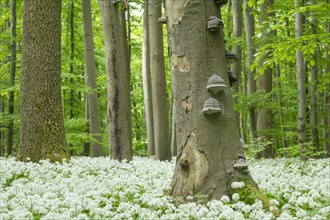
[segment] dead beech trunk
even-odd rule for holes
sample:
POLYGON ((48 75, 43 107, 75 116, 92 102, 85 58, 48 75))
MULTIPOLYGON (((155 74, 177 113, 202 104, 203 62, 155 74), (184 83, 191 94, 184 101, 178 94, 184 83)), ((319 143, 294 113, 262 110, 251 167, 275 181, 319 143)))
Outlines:
POLYGON ((178 153, 175 171, 171 184, 170 196, 181 196, 185 199, 188 195, 195 196, 206 196, 206 199, 218 199, 222 196, 230 193, 230 182, 241 180, 253 185, 253 181, 249 173, 248 168, 243 165, 242 170, 238 169, 238 163, 246 164, 243 154, 238 131, 229 82, 225 57, 224 40, 224 34, 219 19, 219 6, 213 1, 181 0, 183 1, 166 1, 170 42, 171 66, 174 91, 176 130, 178 153), (223 91, 216 92, 215 89, 220 89, 219 82, 220 76, 224 81, 225 87, 223 91), (211 77, 215 79, 217 86, 207 89, 211 77), (208 29, 208 19, 215 21, 214 29, 208 29))

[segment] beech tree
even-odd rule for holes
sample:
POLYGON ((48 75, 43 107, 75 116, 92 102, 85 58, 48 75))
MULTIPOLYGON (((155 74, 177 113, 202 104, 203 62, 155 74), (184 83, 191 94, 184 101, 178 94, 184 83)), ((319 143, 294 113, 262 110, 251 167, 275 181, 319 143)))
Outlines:
POLYGON ((162 9, 161 11, 162 4, 162 0, 149 0, 149 10, 148 8, 149 16, 149 24, 150 46, 150 63, 152 90, 154 126, 154 134, 155 154, 157 159, 164 160, 170 160, 171 158, 170 138, 169 129, 167 97, 166 85, 165 70, 164 56, 163 39, 163 35, 162 24, 159 23, 158 20, 162 15, 162 9))
POLYGON ((147 137, 147 152, 148 156, 155 155, 154 134, 154 127, 153 110, 152 93, 151 82, 150 59, 150 52, 149 19, 149 0, 144 0, 144 6, 143 11, 144 9, 143 20, 143 34, 142 57, 142 71, 143 83, 144 103, 145 119, 146 123, 147 137))
POLYGON ((24 1, 23 29, 22 58, 22 69, 20 85, 20 150, 17 156, 19 160, 25 161, 29 159, 34 162, 38 162, 43 159, 48 159, 53 162, 56 161, 62 161, 62 159, 69 159, 69 154, 65 137, 61 96, 61 0, 37 0, 33 1, 24 1))
MULTIPOLYGON (((296 49, 296 72, 298 88, 298 144, 299 144, 302 155, 303 156, 305 150, 306 140, 306 87, 305 89, 306 74, 305 65, 303 55, 301 48, 296 49)), ((303 30, 303 17, 302 13, 298 12, 295 15, 295 38, 298 38, 297 39, 302 36, 303 30)), ((302 2, 301 0, 295 0, 295 7, 298 7, 297 8, 301 6, 302 2)))
POLYGON ((114 0, 110 1, 106 0, 98 0, 101 13, 106 53, 107 97, 107 112, 109 133, 110 149, 111 158, 121 161, 125 159, 129 161, 132 160, 132 144, 130 95, 130 91, 129 70, 126 65, 128 61, 127 50, 128 52, 127 44, 125 44, 126 36, 123 35, 122 26, 120 19, 121 16, 120 7, 122 3, 114 0))
POLYGON ((91 145, 92 149, 92 156, 103 156, 103 150, 101 142, 101 134, 100 119, 98 99, 98 95, 96 89, 97 89, 96 82, 96 73, 95 60, 93 39, 92 24, 91 11, 91 7, 90 0, 82 0, 83 12, 82 10, 83 17, 84 31, 85 53, 85 83, 93 90, 86 96, 88 104, 87 107, 90 131, 90 132, 95 140, 91 145))
POLYGON ((177 103, 175 108, 178 151, 175 172, 171 184, 170 196, 179 196, 185 199, 190 195, 196 198, 201 197, 207 199, 218 199, 222 196, 232 193, 230 186, 232 181, 245 181, 250 196, 251 189, 256 191, 255 195, 260 195, 249 172, 248 167, 240 141, 232 99, 225 55, 223 25, 220 19, 219 8, 225 1, 207 1, 186 0, 182 1, 166 1, 166 8, 168 19, 168 28, 170 40, 171 67, 174 88, 174 98, 177 103))
MULTIPOLYGON (((258 89, 262 94, 266 94, 269 96, 272 90, 272 82, 273 68, 269 65, 265 65, 265 62, 271 57, 270 52, 264 55, 264 56, 260 58, 259 63, 259 67, 264 70, 259 72, 258 77, 258 89)), ((271 139, 271 135, 270 135, 268 130, 272 128, 273 113, 271 108, 265 105, 259 110, 257 120, 257 126, 258 136, 261 140, 266 142, 271 139)), ((265 0, 261 6, 261 14, 259 20, 260 25, 265 26, 265 23, 269 21, 270 17, 274 17, 276 13, 269 11, 275 0, 265 0)), ((267 158, 274 157, 274 152, 271 144, 268 144, 264 150, 256 155, 257 158, 263 157, 267 158)), ((262 30, 262 37, 264 41, 264 44, 269 43, 270 35, 274 35, 274 31, 267 32, 262 30)), ((267 100, 263 101, 268 102, 270 97, 267 97, 267 100)))
MULTIPOLYGON (((247 1, 248 0, 244 0, 245 9, 244 14, 245 23, 246 35, 246 39, 248 50, 247 48, 248 62, 248 69, 247 67, 248 75, 248 81, 247 92, 250 96, 256 92, 256 81, 254 77, 256 73, 255 69, 251 69, 251 67, 254 61, 255 49, 254 43, 253 42, 253 38, 255 35, 255 21, 254 16, 252 12, 252 6, 251 8, 247 1)), ((250 123, 250 140, 253 141, 257 138, 257 134, 256 131, 257 127, 256 122, 256 116, 255 105, 251 103, 248 103, 250 123)))

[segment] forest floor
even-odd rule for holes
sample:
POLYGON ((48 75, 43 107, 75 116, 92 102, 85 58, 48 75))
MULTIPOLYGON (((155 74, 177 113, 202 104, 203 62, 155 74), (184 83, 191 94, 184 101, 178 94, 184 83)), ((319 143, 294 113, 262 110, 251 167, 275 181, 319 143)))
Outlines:
MULTIPOLYGON (((176 206, 174 199, 166 195, 174 170, 174 162, 161 162, 151 158, 135 157, 131 163, 121 163, 105 158, 76 157, 71 159, 70 163, 52 164, 44 160, 40 164, 16 162, 13 158, 0 158, 0 220, 21 219, 175 219, 274 219, 272 212, 266 212, 262 207, 261 201, 256 201, 252 204, 246 204, 238 194, 234 194, 231 198, 225 196, 218 200, 211 201, 206 204, 199 204, 193 202, 176 206)), ((294 158, 290 159, 278 158, 279 159, 255 160, 249 160, 251 174, 271 203, 271 210, 280 209, 281 213, 277 219, 330 219, 330 159, 309 160, 304 162, 294 158)), ((244 183, 233 183, 232 187, 244 187, 244 183)))

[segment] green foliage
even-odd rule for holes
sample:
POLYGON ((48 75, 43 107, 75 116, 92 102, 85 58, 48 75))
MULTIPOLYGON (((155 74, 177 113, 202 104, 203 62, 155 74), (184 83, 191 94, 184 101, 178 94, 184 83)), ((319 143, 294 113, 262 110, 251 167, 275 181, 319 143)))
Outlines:
POLYGON ((258 138, 254 140, 256 141, 246 144, 246 147, 245 154, 247 157, 251 157, 251 158, 255 156, 256 154, 261 152, 266 149, 269 145, 273 145, 273 141, 271 140, 267 140, 265 141, 260 138, 258 138))

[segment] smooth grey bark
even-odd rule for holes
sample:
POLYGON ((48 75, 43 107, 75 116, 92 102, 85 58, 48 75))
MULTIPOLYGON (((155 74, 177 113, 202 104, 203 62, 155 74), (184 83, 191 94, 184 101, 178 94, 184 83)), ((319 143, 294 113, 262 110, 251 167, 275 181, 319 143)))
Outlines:
POLYGON ((149 17, 148 8, 149 0, 145 0, 144 3, 143 26, 143 36, 142 59, 142 75, 143 83, 144 103, 145 119, 146 123, 147 137, 147 152, 148 156, 155 155, 154 134, 154 125, 153 112, 152 93, 151 82, 150 59, 150 50, 149 21, 149 17))
MULTIPOLYGON (((240 0, 231 0, 233 12, 233 37, 235 38, 239 38, 242 36, 243 20, 243 10, 242 1, 240 0)), ((231 70, 234 75, 238 78, 238 83, 233 86, 233 92, 238 93, 240 89, 241 79, 242 79, 241 75, 242 67, 242 49, 240 45, 234 45, 233 50, 233 51, 237 56, 237 60, 235 63, 231 64, 231 70)), ((241 130, 240 119, 240 115, 239 111, 236 111, 236 119, 239 130, 241 130)), ((241 136, 241 131, 240 134, 241 136)))
POLYGON ((152 91, 153 106, 154 126, 154 132, 155 154, 157 159, 162 160, 171 160, 171 155, 170 142, 168 109, 167 96, 166 86, 165 69, 164 59, 163 36, 163 32, 162 25, 158 22, 158 18, 161 17, 161 10, 162 0, 149 0, 149 23, 150 45, 150 59, 151 69, 152 91))
POLYGON ((179 150, 176 162, 175 172, 171 184, 170 196, 181 196, 185 200, 188 195, 197 196, 206 196, 205 200, 212 199, 217 199, 226 194, 230 194, 230 185, 232 181, 240 179, 252 184, 253 181, 248 171, 244 174, 239 173, 233 166, 242 150, 238 130, 236 124, 236 118, 229 83, 225 58, 224 35, 222 28, 215 32, 208 31, 206 27, 210 16, 220 17, 219 9, 213 1, 183 0, 185 1, 166 1, 166 8, 168 19, 168 29, 170 40, 171 67, 174 90, 174 101, 178 103, 175 105, 177 142, 179 150), (214 73, 223 78, 227 86, 225 90, 216 94, 210 93, 207 89, 207 81, 214 73), (206 116, 202 111, 206 100, 210 97, 216 98, 222 111, 213 117, 206 116))
MULTIPOLYGON (((4 139, 5 139, 4 136, 5 136, 4 133, 4 127, 5 127, 1 122, 0 127, 0 156, 4 156, 5 152, 5 144, 6 146, 4 139)), ((5 103, 4 105, 4 100, 3 96, 0 96, 0 113, 3 113, 5 109, 4 107, 5 103)))
MULTIPOLYGON (((326 158, 330 158, 330 83, 328 83, 325 88, 324 95, 324 106, 323 125, 324 126, 323 133, 323 145, 324 155, 326 158)), ((329 52, 330 47, 330 43, 329 42, 326 48, 326 57, 328 61, 330 60, 330 56, 329 52)), ((328 62, 327 61, 325 68, 325 74, 330 74, 330 63, 328 62)), ((328 22, 327 29, 327 33, 330 34, 330 22, 328 22)), ((329 0, 327 1, 328 5, 330 2, 329 0)), ((330 15, 330 11, 328 14, 330 15)))
POLYGON ((22 55, 22 70, 20 82, 20 150, 17 159, 24 161, 30 160, 33 162, 48 159, 52 162, 70 158, 64 131, 64 125, 61 96, 61 0, 34 0, 34 1, 24 1, 23 28, 22 55))
MULTIPOLYGON (((296 52, 296 75, 298 87, 298 125, 297 130, 298 128, 298 143, 300 147, 301 155, 302 157, 304 153, 306 145, 306 91, 305 87, 306 83, 305 81, 306 79, 306 75, 305 64, 301 48, 298 48, 296 52)), ((295 38, 297 39, 302 36, 303 32, 303 17, 302 13, 297 12, 295 15, 295 38)), ((295 0, 295 7, 298 8, 301 6, 301 0, 295 0)))
POLYGON ((110 151, 110 155, 112 159, 116 159, 120 161, 124 160, 131 161, 132 159, 131 115, 130 96, 130 85, 128 68, 126 63, 128 62, 125 50, 127 50, 125 44, 126 36, 123 36, 122 26, 120 20, 121 13, 117 3, 114 1, 100 0, 98 1, 101 14, 105 45, 106 53, 107 90, 107 112, 109 133, 110 151))
MULTIPOLYGON (((70 37, 70 59, 69 72, 71 77, 70 78, 70 84, 72 84, 74 83, 73 79, 74 71, 74 54, 75 50, 74 33, 74 0, 71 0, 70 5, 69 19, 70 37)), ((74 90, 72 89, 70 89, 70 96, 69 100, 70 106, 70 110, 69 114, 71 120, 72 119, 74 118, 74 90)))
MULTIPOLYGON (((12 0, 11 3, 11 45, 10 66, 10 86, 13 88, 15 84, 16 66, 16 14, 16 0, 12 0)), ((6 150, 7 155, 12 155, 13 151, 14 131, 14 126, 13 119, 11 119, 8 125, 7 142, 7 152, 6 150)), ((8 111, 9 116, 13 116, 14 112, 14 91, 9 91, 9 97, 8 104, 9 102, 8 111)))
MULTIPOLYGON (((313 55, 313 59, 315 62, 314 66, 311 67, 311 116, 311 120, 312 138, 313 146, 318 150, 320 149, 319 138, 318 123, 318 119, 317 102, 318 102, 317 98, 317 94, 318 74, 318 65, 317 60, 319 51, 316 48, 313 55)), ((316 28, 317 26, 317 21, 315 17, 315 13, 313 11, 311 15, 312 17, 312 22, 311 24, 312 28, 312 32, 313 34, 317 34, 316 28)), ((314 5, 316 4, 315 0, 310 1, 314 5)))
MULTIPOLYGON (((271 139, 271 135, 270 135, 267 130, 273 127, 273 111, 268 107, 266 106, 259 109, 257 120, 257 128, 258 136, 260 140, 265 142, 271 139)), ((272 89, 272 80, 273 68, 269 67, 264 68, 264 72, 258 75, 258 89, 261 93, 266 94, 271 93, 272 89)), ((260 25, 269 20, 269 17, 275 17, 275 13, 269 11, 270 7, 274 4, 274 0, 265 0, 261 6, 261 14, 259 20, 260 25)), ((271 144, 268 144, 264 150, 256 155, 256 159, 262 157, 267 158, 274 157, 274 152, 271 144)), ((270 58, 270 54, 268 53, 259 59, 259 68, 261 68, 265 65, 265 61, 270 58)), ((263 31, 262 36, 265 42, 269 41, 269 34, 274 36, 274 32, 268 33, 263 31)))
MULTIPOLYGON (((125 85, 128 92, 128 96, 124 98, 128 99, 126 101, 126 102, 130 107, 131 110, 131 103, 130 88, 131 90, 130 81, 130 76, 131 68, 130 63, 131 55, 129 43, 128 39, 130 39, 130 33, 127 33, 126 20, 125 13, 126 15, 126 10, 128 10, 129 5, 125 5, 125 9, 120 10, 119 22, 120 21, 122 33, 122 40, 124 56, 124 60, 126 61, 124 67, 124 71, 126 74, 126 81, 125 85)), ((132 128, 131 111, 130 111, 126 113, 129 120, 127 121, 129 142, 130 146, 132 146, 133 136, 132 132, 132 128)))
POLYGON ((86 105, 88 114, 89 126, 89 131, 95 140, 91 144, 92 152, 92 156, 96 157, 99 156, 104 156, 101 134, 100 117, 99 108, 96 78, 97 73, 95 63, 94 47, 93 38, 92 24, 91 9, 91 4, 90 0, 82 0, 82 9, 83 21, 84 33, 85 55, 85 84, 93 90, 86 95, 87 102, 86 105))
MULTIPOLYGON (((86 131, 88 133, 90 133, 90 127, 89 122, 90 124, 89 117, 89 109, 88 98, 86 94, 85 97, 85 119, 87 120, 86 127, 87 128, 86 131)), ((90 153, 91 145, 89 141, 83 144, 83 149, 82 156, 90 156, 90 153)))
MULTIPOLYGON (((256 81, 254 77, 256 73, 255 69, 251 70, 251 67, 254 61, 255 47, 253 42, 253 38, 255 34, 255 21, 254 16, 252 12, 252 8, 247 4, 247 0, 244 0, 244 4, 246 8, 244 12, 246 35, 247 47, 248 47, 247 51, 248 57, 248 82, 247 91, 248 95, 253 95, 256 91, 256 81)), ((254 141, 257 137, 256 113, 254 104, 252 103, 248 103, 249 110, 250 126, 250 141, 254 141)))

